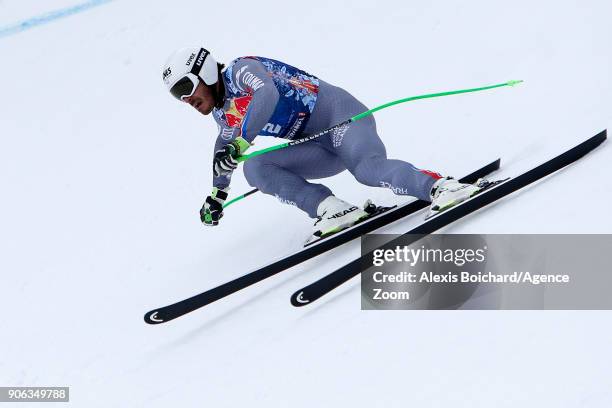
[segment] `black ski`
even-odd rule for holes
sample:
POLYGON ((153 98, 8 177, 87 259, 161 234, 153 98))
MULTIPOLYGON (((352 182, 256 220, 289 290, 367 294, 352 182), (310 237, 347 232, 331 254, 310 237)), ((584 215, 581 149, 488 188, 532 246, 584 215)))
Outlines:
MULTIPOLYGON (((606 130, 603 131, 583 142, 575 147, 544 163, 514 178, 509 179, 459 204, 432 217, 403 235, 385 244, 382 248, 393 248, 400 244, 406 245, 419 239, 421 237, 415 236, 412 241, 406 240, 408 235, 429 234, 485 206, 555 172, 579 159, 600 145, 607 137, 606 130)), ((370 257, 373 253, 369 253, 351 262, 302 289, 295 292, 291 297, 291 305, 298 307, 310 304, 360 273, 369 263, 361 261, 370 257)))
MULTIPOLYGON (((326 252, 361 236, 416 212, 428 206, 428 201, 416 200, 368 219, 348 229, 320 240, 292 254, 277 260, 267 265, 226 283, 189 298, 167 306, 152 310, 146 313, 144 317, 145 322, 151 324, 159 324, 169 321, 221 299, 305 261, 326 252)), ((459 180, 466 183, 472 183, 492 172, 500 168, 500 159, 498 159, 459 180)))

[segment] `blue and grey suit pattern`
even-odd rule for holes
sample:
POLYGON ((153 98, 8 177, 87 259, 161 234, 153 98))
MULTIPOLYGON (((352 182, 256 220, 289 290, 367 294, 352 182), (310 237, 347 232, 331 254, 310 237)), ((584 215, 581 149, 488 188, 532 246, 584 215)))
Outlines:
MULTIPOLYGON (((267 194, 275 196, 284 203, 291 203, 304 211, 311 217, 316 217, 318 204, 333 193, 327 186, 308 181, 332 176, 347 170, 361 183, 365 185, 390 188, 396 194, 412 196, 429 201, 431 188, 440 175, 434 172, 419 169, 405 161, 387 158, 386 149, 377 132, 374 116, 368 116, 318 139, 258 156, 244 163, 244 173, 249 184, 267 194)), ((368 109, 367 107, 346 91, 285 63, 263 57, 243 57, 232 61, 222 74, 226 91, 224 107, 214 110, 214 117, 219 127, 219 132, 215 146, 215 152, 240 135, 251 143, 257 135, 293 139, 304 137, 330 127, 368 109)), ((213 183, 215 187, 226 188, 231 180, 231 176, 214 177, 213 183)))

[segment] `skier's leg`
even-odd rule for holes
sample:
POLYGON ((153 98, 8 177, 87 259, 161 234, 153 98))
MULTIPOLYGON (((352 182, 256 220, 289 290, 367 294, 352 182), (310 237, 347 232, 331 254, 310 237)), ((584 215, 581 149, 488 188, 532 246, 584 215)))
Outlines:
POLYGON ((430 195, 433 184, 442 177, 437 173, 420 169, 408 162, 401 160, 387 158, 385 147, 377 133, 374 118, 370 116, 348 126, 342 138, 337 138, 336 142, 332 141, 332 145, 335 151, 349 170, 360 183, 370 186, 385 187, 391 189, 395 194, 413 196, 423 200, 431 201, 430 195))
POLYGON ((317 218, 317 209, 320 203, 333 194, 329 188, 321 184, 309 183, 306 179, 315 179, 329 177, 337 174, 346 169, 338 157, 315 141, 314 141, 267 153, 246 161, 244 165, 244 174, 249 184, 267 194, 274 195, 282 202, 294 205, 306 212, 312 218, 317 218))
MULTIPOLYGON (((321 143, 340 158, 347 168, 359 182, 366 185, 390 188, 395 194, 415 196, 420 199, 431 201, 430 194, 433 183, 442 176, 433 172, 419 169, 405 161, 387 158, 385 147, 377 133, 375 120, 373 116, 369 116, 341 128, 322 138, 321 143)), ((345 90, 321 81, 320 94, 309 126, 327 127, 367 110, 365 106, 345 90)))
POLYGON ((373 119, 368 123, 354 123, 361 125, 348 129, 342 143, 335 149, 351 173, 362 183, 367 185, 388 187, 395 193, 401 195, 411 195, 423 200, 432 202, 429 215, 442 211, 470 198, 482 188, 477 185, 460 183, 452 178, 444 178, 437 173, 418 169, 409 163, 399 160, 387 159, 384 146, 376 132, 375 124, 373 119))

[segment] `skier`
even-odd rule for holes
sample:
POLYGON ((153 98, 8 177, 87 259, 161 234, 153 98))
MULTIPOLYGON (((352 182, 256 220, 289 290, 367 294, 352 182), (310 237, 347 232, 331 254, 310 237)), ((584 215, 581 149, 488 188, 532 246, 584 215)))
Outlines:
MULTIPOLYGON (((171 94, 179 100, 189 104, 204 116, 212 113, 219 128, 214 150, 213 165, 213 189, 200 211, 201 221, 208 226, 218 225, 228 194, 232 173, 238 166, 236 158, 244 153, 257 135, 293 139, 298 139, 328 128, 366 110, 364 105, 344 89, 332 85, 302 70, 273 59, 252 56, 236 58, 226 67, 216 61, 204 47, 181 48, 171 55, 163 68, 163 80, 171 94)), ((385 146, 378 135, 374 118, 370 116, 337 129, 329 134, 309 142, 270 152, 253 158, 244 162, 244 174, 249 184, 263 192, 277 197, 281 202, 295 205, 316 220, 310 241, 349 227, 369 216, 369 212, 336 197, 328 187, 307 181, 333 176, 347 169, 361 184, 390 188, 395 194, 412 196, 431 202, 430 213, 443 210, 467 199, 480 190, 477 185, 465 184, 431 171, 418 169, 408 162, 387 158, 385 146)))

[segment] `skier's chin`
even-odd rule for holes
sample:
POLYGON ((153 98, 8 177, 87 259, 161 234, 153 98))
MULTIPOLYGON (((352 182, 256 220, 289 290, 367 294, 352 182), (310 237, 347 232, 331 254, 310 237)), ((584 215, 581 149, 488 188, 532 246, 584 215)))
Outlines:
POLYGON ((212 105, 208 107, 200 107, 198 110, 201 114, 205 116, 209 115, 212 111, 213 110, 213 106, 212 105))

